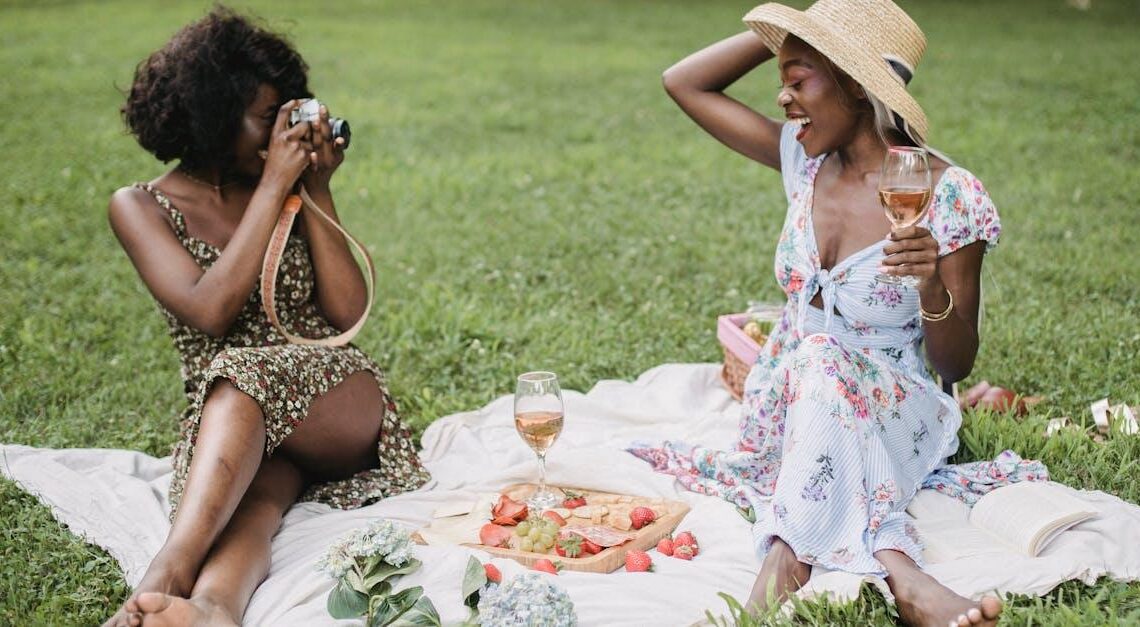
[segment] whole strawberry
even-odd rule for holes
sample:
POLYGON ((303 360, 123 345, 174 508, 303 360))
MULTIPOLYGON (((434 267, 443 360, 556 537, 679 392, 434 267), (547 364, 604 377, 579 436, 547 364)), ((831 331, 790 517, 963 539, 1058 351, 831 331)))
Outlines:
POLYGON ((656 520, 656 513, 650 508, 642 506, 638 506, 631 510, 629 514, 632 528, 636 529, 640 529, 656 520))
POLYGON ((588 504, 584 496, 580 494, 570 490, 563 489, 565 497, 561 505, 563 508, 572 509, 588 504))
POLYGON ((541 558, 534 563, 531 570, 535 570, 549 573, 554 575, 558 575, 558 567, 550 560, 545 558, 541 558))
POLYGON ((568 535, 557 539, 555 546, 555 550, 558 555, 562 557, 576 558, 581 556, 584 551, 582 544, 582 537, 574 535, 568 535))
POLYGON ((695 554, 692 545, 683 544, 675 546, 672 556, 676 558, 688 561, 692 559, 695 554))
POLYGON ((494 583, 501 583, 502 579, 501 571, 493 564, 485 562, 484 567, 487 580, 494 583))
POLYGON ((674 541, 674 547, 682 545, 686 545, 691 547, 693 556, 699 555, 699 545, 694 535, 688 531, 683 531, 675 536, 674 541))
POLYGON ((672 556, 674 552, 674 542, 668 535, 659 541, 656 548, 659 553, 668 556, 672 556))
POLYGON ((627 572, 644 572, 653 570, 653 565, 650 556, 644 551, 632 550, 626 553, 625 561, 627 572))

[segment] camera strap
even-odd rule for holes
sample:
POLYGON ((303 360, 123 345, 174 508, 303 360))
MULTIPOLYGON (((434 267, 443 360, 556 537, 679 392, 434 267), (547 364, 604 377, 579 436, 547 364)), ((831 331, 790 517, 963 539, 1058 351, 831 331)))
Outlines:
POLYGON ((274 328, 289 342, 294 344, 328 346, 342 346, 350 342, 361 329, 370 312, 374 294, 375 271, 372 259, 365 248, 338 223, 321 210, 302 186, 299 195, 288 195, 276 224, 263 260, 260 287, 263 309, 274 328), (364 259, 368 272, 364 275, 367 293, 366 308, 358 321, 350 328, 335 336, 324 338, 308 338, 291 334, 280 323, 275 308, 275 293, 277 273, 287 240, 295 219, 303 206, 337 229, 351 243, 364 259))

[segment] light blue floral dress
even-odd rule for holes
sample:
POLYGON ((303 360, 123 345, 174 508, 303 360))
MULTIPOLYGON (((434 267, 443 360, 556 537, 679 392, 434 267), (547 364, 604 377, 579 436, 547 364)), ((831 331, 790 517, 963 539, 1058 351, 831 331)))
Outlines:
MULTIPOLYGON (((811 217, 815 177, 826 155, 809 160, 794 137, 795 127, 786 124, 781 137, 781 169, 789 207, 775 256, 775 275, 788 300, 781 316, 745 382, 739 438, 734 451, 721 451, 670 441, 661 446, 633 445, 629 450, 663 472, 674 474, 690 490, 722 496, 755 515, 753 535, 757 552, 764 555, 775 536, 787 542, 802 562, 848 572, 886 576, 885 568, 872 554, 883 549, 900 550, 922 565, 922 545, 905 507, 923 483, 970 502, 986 491, 1015 480, 1046 480, 1045 467, 1007 452, 994 461, 944 467, 943 463, 957 448, 961 414, 955 400, 941 391, 925 367, 922 349, 923 333, 916 290, 875 281, 887 240, 877 242, 822 270, 811 217), (816 293, 822 294, 823 310, 808 304, 816 293)), ((981 239, 991 250, 1001 231, 997 212, 980 182, 966 169, 950 166, 938 180, 925 224, 938 242, 940 257, 981 239)))

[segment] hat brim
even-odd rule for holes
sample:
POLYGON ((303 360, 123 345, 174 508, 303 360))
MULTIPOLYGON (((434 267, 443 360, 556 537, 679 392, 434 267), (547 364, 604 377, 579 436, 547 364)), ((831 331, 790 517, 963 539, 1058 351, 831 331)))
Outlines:
POLYGON ((914 139, 921 143, 926 141, 928 126, 925 113, 884 59, 878 57, 864 46, 848 40, 848 36, 832 30, 806 13, 777 3, 768 3, 756 7, 744 16, 743 20, 776 55, 789 32, 808 43, 905 120, 914 139))

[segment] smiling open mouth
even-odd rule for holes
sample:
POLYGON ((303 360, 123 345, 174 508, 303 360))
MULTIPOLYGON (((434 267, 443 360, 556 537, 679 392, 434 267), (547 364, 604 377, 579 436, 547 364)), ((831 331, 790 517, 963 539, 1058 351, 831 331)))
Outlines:
POLYGON ((798 117, 796 118, 792 118, 788 120, 789 123, 797 125, 801 128, 799 130, 794 137, 797 141, 801 141, 806 134, 811 123, 811 119, 807 117, 798 117))

